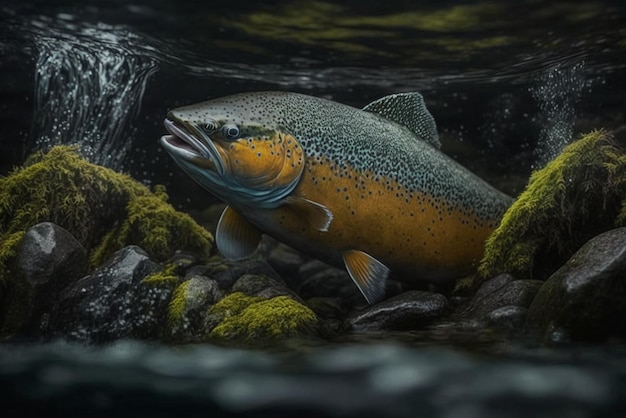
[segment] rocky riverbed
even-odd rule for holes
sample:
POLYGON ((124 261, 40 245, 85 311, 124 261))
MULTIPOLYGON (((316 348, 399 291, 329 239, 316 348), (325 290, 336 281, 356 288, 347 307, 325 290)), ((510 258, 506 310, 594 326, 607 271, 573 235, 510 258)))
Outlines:
POLYGON ((0 383, 8 411, 29 410, 32 399, 52 414, 67 414, 82 406, 121 414, 120 403, 129 404, 128 416, 147 401, 152 415, 160 416, 171 401, 192 415, 208 406, 223 416, 275 416, 295 410, 307 416, 409 416, 419 410, 430 416, 495 416, 512 401, 524 404, 519 416, 542 410, 567 415, 577 410, 578 416, 611 416, 623 403, 625 372, 623 366, 626 253, 626 166, 622 146, 608 133, 599 130, 577 141, 532 178, 487 244, 486 255, 477 273, 451 286, 411 286, 390 280, 384 301, 369 306, 344 270, 332 267, 266 237, 253 257, 245 261, 229 262, 214 252, 212 236, 188 215, 172 209, 162 188, 151 190, 126 177, 82 160, 71 148, 61 147, 37 156, 0 181, 1 208, 0 282, 2 353, 0 361, 0 383), (576 358, 581 343, 589 348, 576 358))

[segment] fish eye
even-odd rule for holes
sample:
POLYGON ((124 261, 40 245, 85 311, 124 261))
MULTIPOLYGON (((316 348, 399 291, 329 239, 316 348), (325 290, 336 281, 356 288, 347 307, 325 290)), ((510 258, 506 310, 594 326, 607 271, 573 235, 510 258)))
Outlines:
POLYGON ((240 132, 239 128, 235 125, 230 124, 228 125, 224 125, 222 128, 222 136, 227 140, 235 140, 239 138, 240 136, 240 132))

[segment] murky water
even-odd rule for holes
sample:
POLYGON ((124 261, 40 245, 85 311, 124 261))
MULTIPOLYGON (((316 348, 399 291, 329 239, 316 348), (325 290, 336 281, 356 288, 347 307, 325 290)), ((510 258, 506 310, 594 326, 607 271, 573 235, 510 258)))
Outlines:
MULTIPOLYGON (((360 107, 383 95, 403 91, 422 91, 439 127, 445 151, 510 194, 521 190, 531 169, 543 165, 576 136, 597 127, 615 128, 625 123, 626 11, 621 1, 545 2, 366 2, 281 1, 266 5, 236 0, 221 4, 161 1, 108 1, 45 1, 0 5, 0 175, 19 163, 32 151, 58 144, 77 144, 91 161, 127 171, 141 180, 169 185, 173 201, 186 207, 206 204, 206 198, 160 149, 157 140, 163 132, 162 121, 169 108, 250 89, 287 90, 326 97, 360 107)), ((276 416, 296 409, 303 416, 413 416, 419 410, 426 416, 459 417, 535 416, 618 417, 625 410, 626 378, 624 351, 592 347, 574 352, 556 350, 512 352, 499 356, 381 344, 366 347, 358 344, 281 355, 206 347, 176 349, 132 343, 103 348, 59 345, 5 346, 0 349, 0 390, 4 412, 17 414, 29 409, 52 416, 87 408, 101 415, 148 412, 154 416, 167 416, 170 407, 193 416, 216 410, 216 416, 276 416)))

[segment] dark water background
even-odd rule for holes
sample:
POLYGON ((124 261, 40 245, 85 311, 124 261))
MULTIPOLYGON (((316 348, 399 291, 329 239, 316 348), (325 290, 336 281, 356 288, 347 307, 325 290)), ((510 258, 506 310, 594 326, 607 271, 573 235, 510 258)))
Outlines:
MULTIPOLYGON (((582 2, 512 1, 508 2, 418 1, 357 2, 287 1, 253 4, 238 0, 226 2, 114 1, 63 2, 59 1, 5 2, 0 11, 3 26, 0 35, 0 174, 22 161, 29 152, 57 143, 80 142, 93 161, 131 172, 135 177, 148 181, 182 184, 184 188, 199 192, 160 150, 156 141, 163 132, 162 121, 168 109, 232 93, 265 89, 294 91, 326 97, 359 107, 386 94, 416 90, 422 92, 442 134, 446 152, 512 195, 521 190, 531 169, 544 163, 573 137, 594 128, 619 126, 624 123, 625 11, 620 1, 582 2)), ((179 202, 201 206, 205 201, 194 202, 183 193, 172 197, 179 202)))
MULTIPOLYGON (((167 109, 223 95, 254 90, 287 90, 325 97, 360 107, 383 95, 405 91, 422 91, 441 132, 444 151, 510 194, 519 193, 533 167, 540 167, 571 139, 594 128, 616 128, 625 124, 626 8, 622 1, 512 1, 506 2, 438 1, 333 2, 311 1, 244 2, 146 1, 0 1, 0 176, 22 162, 30 152, 61 143, 77 143, 90 160, 126 172, 147 183, 165 183, 176 206, 187 208, 202 207, 213 200, 184 175, 157 145, 167 109)), ((437 349, 437 343, 395 345, 383 340, 365 345, 355 342, 319 348, 307 347, 277 352, 251 352, 215 347, 172 348, 128 342, 102 348, 57 344, 0 347, 0 410, 13 414, 36 411, 41 417, 90 411, 89 416, 174 416, 281 416, 297 410, 300 416, 431 416, 460 417, 529 416, 626 417, 626 357, 621 346, 593 346, 544 349, 513 343, 477 352, 461 345, 437 349)))

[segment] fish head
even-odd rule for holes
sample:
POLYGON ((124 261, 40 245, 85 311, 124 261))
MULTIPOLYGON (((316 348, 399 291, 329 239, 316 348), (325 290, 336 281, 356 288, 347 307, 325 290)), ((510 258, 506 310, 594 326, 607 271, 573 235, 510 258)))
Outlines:
POLYGON ((281 202, 296 186, 303 172, 305 163, 304 152, 300 143, 290 132, 267 113, 247 109, 244 95, 239 101, 219 99, 171 110, 163 123, 170 134, 161 137, 161 144, 181 168, 202 186, 230 204, 269 208, 280 206, 281 202))

